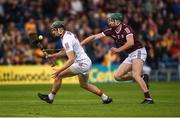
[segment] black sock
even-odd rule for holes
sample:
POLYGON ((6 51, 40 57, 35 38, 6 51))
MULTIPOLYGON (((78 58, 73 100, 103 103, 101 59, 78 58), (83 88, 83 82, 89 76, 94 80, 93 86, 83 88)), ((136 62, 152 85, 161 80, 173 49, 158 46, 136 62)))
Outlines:
POLYGON ((146 98, 151 98, 149 92, 150 91, 146 92, 145 91, 144 96, 146 98))

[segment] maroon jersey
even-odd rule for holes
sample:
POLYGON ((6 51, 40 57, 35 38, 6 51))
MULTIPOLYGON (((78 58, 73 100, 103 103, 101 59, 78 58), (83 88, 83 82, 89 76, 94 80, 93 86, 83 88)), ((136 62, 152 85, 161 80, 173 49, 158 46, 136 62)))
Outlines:
POLYGON ((121 47, 122 46, 127 42, 126 37, 127 35, 132 34, 133 34, 134 40, 134 45, 128 49, 124 51, 129 54, 130 53, 138 49, 143 47, 143 45, 137 40, 133 30, 128 26, 124 24, 122 24, 122 26, 119 32, 118 33, 111 28, 104 30, 103 33, 107 36, 109 36, 113 38, 117 47, 121 47))

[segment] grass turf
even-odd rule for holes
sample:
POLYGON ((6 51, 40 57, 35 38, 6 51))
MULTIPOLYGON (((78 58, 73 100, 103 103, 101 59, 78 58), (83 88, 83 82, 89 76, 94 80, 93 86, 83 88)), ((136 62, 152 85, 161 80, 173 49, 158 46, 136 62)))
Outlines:
POLYGON ((40 92, 44 93, 48 93, 52 85, 0 85, 0 117, 14 116, 18 117, 22 116, 31 117, 53 117, 57 116, 59 117, 63 116, 84 117, 100 117, 133 116, 180 116, 180 95, 179 82, 169 82, 171 83, 161 82, 157 83, 153 81, 150 85, 150 90, 156 104, 150 105, 144 105, 139 103, 143 100, 143 95, 138 87, 136 83, 129 83, 107 84, 95 84, 113 98, 113 103, 106 105, 102 104, 101 100, 98 96, 94 95, 87 91, 80 88, 79 85, 69 84, 63 84, 60 91, 57 95, 53 104, 48 104, 42 101, 37 97, 37 93, 40 92))

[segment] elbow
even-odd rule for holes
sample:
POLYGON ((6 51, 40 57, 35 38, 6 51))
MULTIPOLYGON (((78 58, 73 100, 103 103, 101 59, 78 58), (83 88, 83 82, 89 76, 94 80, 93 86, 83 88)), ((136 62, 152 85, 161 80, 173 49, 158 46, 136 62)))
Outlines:
POLYGON ((74 63, 74 59, 70 59, 69 61, 71 65, 72 64, 74 63))
POLYGON ((130 43, 130 46, 133 46, 134 45, 134 41, 130 43))
POLYGON ((129 46, 133 46, 134 45, 134 41, 130 41, 129 44, 129 46))

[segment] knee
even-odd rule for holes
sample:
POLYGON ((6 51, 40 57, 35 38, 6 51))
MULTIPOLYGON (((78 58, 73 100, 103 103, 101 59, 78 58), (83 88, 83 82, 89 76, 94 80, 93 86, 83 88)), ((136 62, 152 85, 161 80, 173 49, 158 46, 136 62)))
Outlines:
POLYGON ((122 79, 122 78, 119 74, 118 75, 116 71, 114 74, 114 77, 117 82, 118 81, 122 79))
POLYGON ((55 82, 59 82, 61 80, 57 78, 54 79, 55 82))
POLYGON ((133 72, 132 75, 134 79, 136 79, 140 77, 140 74, 139 74, 135 72, 133 72))

